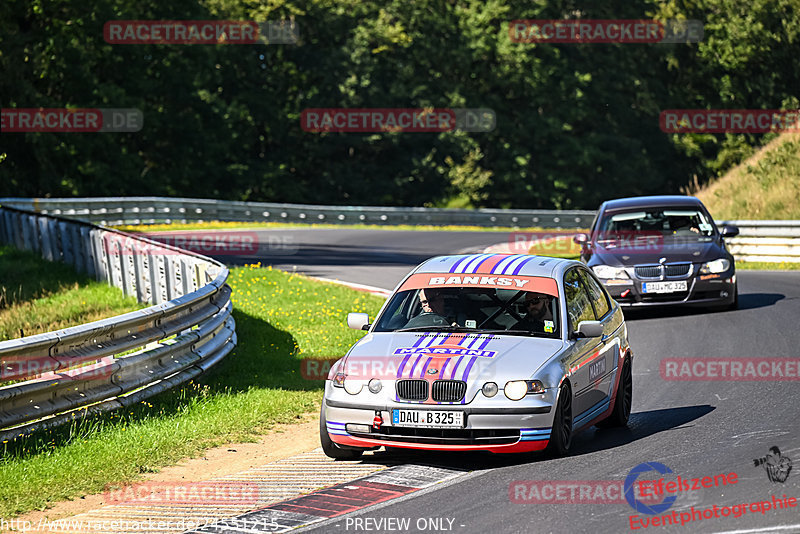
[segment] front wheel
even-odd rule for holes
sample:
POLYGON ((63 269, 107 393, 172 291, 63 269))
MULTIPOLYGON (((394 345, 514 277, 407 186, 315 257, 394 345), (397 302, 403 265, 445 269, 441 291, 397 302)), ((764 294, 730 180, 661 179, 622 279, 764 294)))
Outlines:
POLYGON ((325 401, 323 398, 320 414, 320 440, 323 451, 330 458, 342 460, 355 460, 362 456, 363 450, 357 449, 348 449, 342 448, 332 441, 329 436, 327 430, 325 408, 325 401))
POLYGON ((571 445, 573 430, 571 387, 567 384, 565 384, 560 387, 559 396, 549 442, 546 450, 553 456, 562 456, 566 455, 571 445))
POLYGON ((615 399, 615 406, 610 416, 595 425, 600 428, 617 427, 627 427, 632 405, 632 371, 630 359, 626 358, 623 364, 620 377, 620 380, 615 399))

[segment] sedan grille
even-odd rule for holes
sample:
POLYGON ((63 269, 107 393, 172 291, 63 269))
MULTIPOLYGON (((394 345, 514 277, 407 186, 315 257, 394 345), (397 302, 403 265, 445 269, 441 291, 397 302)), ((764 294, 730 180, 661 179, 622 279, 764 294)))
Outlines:
POLYGON ((437 380, 433 383, 432 392, 432 400, 439 402, 456 402, 461 400, 465 395, 467 386, 466 382, 457 380, 437 380))
POLYGON ((655 266, 635 266, 634 271, 637 278, 644 279, 661 279, 661 268, 660 264, 655 266))
POLYGON ((677 263, 673 264, 665 264, 665 273, 667 277, 685 277, 690 273, 692 265, 691 263, 677 263))
POLYGON ((692 271, 692 263, 686 262, 684 263, 670 263, 655 265, 638 265, 634 267, 634 272, 637 278, 644 280, 661 280, 665 278, 672 279, 677 279, 688 278, 692 271))
POLYGON ((413 380, 399 380, 396 385, 396 390, 398 398, 402 400, 415 401, 425 401, 428 397, 428 382, 424 380, 415 379, 413 380))

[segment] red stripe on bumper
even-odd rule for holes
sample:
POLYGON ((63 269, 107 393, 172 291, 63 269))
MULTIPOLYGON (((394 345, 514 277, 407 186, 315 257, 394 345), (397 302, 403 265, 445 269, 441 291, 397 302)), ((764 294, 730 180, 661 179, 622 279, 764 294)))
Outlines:
POLYGON ((355 447, 366 447, 385 446, 420 450, 443 451, 486 451, 496 453, 520 453, 544 450, 550 440, 528 441, 518 441, 517 443, 500 445, 449 445, 416 443, 371 439, 358 437, 329 434, 331 440, 340 445, 355 447))

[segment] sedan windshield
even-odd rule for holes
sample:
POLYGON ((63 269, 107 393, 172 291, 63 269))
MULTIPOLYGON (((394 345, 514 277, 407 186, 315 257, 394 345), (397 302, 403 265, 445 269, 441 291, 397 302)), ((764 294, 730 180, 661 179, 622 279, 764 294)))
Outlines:
POLYGON ((414 289, 399 292, 394 295, 375 325, 375 332, 405 331, 440 331, 476 332, 555 338, 560 337, 558 315, 558 298, 542 293, 512 289, 496 289, 473 287, 451 287, 414 289))
POLYGON ((640 210, 625 212, 614 212, 604 217, 597 229, 597 233, 595 237, 596 241, 613 240, 633 236, 659 235, 665 237, 669 236, 702 238, 712 236, 714 232, 714 228, 711 222, 703 212, 695 209, 661 208, 646 208, 640 210))

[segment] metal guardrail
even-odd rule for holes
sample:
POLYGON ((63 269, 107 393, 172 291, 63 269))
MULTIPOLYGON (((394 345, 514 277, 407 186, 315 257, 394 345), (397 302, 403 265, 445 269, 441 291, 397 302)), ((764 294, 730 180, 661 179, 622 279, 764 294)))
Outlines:
POLYGON ((728 248, 738 261, 749 262, 786 262, 791 263, 800 262, 800 220, 736 220, 718 222, 717 225, 726 224, 736 225, 740 231, 739 236, 727 239, 728 248))
POLYGON ((400 207, 330 206, 233 201, 205 199, 150 197, 105 197, 100 198, 51 199, 9 198, 0 199, 0 204, 107 225, 168 223, 203 221, 288 222, 301 223, 360 224, 393 225, 405 224, 418 225, 466 225, 491 227, 588 228, 596 212, 581 210, 560 211, 548 210, 459 209, 400 207))
MULTIPOLYGON (((307 205, 178 198, 148 197, 104 197, 98 198, 49 199, 37 198, 0 198, 0 204, 107 225, 211 221, 280 222, 398 225, 470 225, 486 227, 534 227, 567 229, 588 228, 593 221, 596 211, 512 210, 486 209, 476 210, 396 207, 364 207, 307 205)), ((739 237, 728 240, 731 251, 739 261, 800 262, 800 221, 759 221, 742 220, 718 222, 736 224, 741 232, 739 237)))
POLYGON ((198 376, 227 355, 237 343, 230 299, 231 289, 226 284, 229 269, 217 261, 173 247, 92 224, 10 208, 4 201, 0 211, 0 242, 39 253, 45 260, 66 262, 79 270, 122 289, 124 294, 155 305, 139 311, 52 332, 0 342, 0 440, 7 440, 70 421, 89 413, 98 413, 128 406, 198 376))

